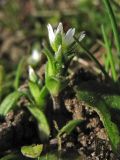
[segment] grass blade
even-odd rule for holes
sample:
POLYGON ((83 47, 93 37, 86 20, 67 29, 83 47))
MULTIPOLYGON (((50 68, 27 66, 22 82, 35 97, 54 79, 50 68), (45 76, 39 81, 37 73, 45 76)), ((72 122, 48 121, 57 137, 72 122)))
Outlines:
POLYGON ((23 66, 25 62, 25 58, 22 58, 19 63, 17 68, 16 75, 14 83, 14 88, 17 90, 19 87, 20 80, 22 73, 22 72, 24 68, 23 66))
POLYGON ((108 41, 107 37, 104 26, 102 24, 101 28, 104 40, 106 49, 107 49, 107 57, 108 57, 111 69, 112 75, 113 80, 116 81, 117 79, 117 75, 115 67, 114 59, 112 53, 111 46, 110 48, 109 39, 108 41))
POLYGON ((5 75, 4 67, 1 65, 0 66, 0 103, 1 101, 2 93, 3 87, 2 87, 4 83, 5 75))
MULTIPOLYGON (((109 56, 103 55, 103 57, 105 68, 105 69, 108 74, 110 69, 110 65, 108 57, 109 56)), ((105 54, 106 54, 106 53, 105 52, 105 54)))
POLYGON ((1 115, 5 116, 10 110, 14 109, 15 106, 18 106, 16 105, 17 101, 21 98, 20 97, 24 95, 24 93, 22 92, 16 91, 12 93, 7 96, 3 101, 0 106, 0 115, 1 115))
POLYGON ((114 35, 116 48, 117 48, 118 55, 120 56, 120 41, 118 29, 117 24, 114 13, 109 0, 103 0, 104 3, 108 13, 110 19, 111 25, 114 35))
POLYGON ((81 42, 79 42, 79 41, 75 36, 74 38, 75 40, 79 45, 85 52, 90 59, 94 61, 101 71, 105 76, 107 79, 111 79, 110 78, 108 74, 103 67, 99 62, 92 54, 88 49, 83 46, 81 42))

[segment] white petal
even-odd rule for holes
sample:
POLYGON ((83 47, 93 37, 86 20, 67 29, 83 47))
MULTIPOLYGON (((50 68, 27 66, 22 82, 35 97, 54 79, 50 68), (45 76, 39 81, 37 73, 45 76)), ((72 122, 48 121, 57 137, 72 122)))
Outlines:
POLYGON ((75 28, 72 29, 72 28, 68 30, 65 36, 65 41, 67 44, 67 45, 71 44, 74 40, 73 35, 74 37, 75 32, 75 28))
POLYGON ((54 34, 52 26, 49 24, 47 26, 48 30, 48 34, 50 42, 51 43, 53 43, 55 38, 55 34, 54 34))
POLYGON ((55 32, 56 36, 58 33, 62 33, 63 31, 63 24, 60 22, 58 26, 56 31, 55 32))
POLYGON ((82 31, 80 34, 79 41, 82 41, 85 37, 86 36, 85 31, 82 31))

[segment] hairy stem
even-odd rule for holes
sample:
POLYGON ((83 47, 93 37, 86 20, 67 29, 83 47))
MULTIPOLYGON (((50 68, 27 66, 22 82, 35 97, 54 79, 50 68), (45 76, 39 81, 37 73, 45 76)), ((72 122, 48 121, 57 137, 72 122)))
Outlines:
POLYGON ((53 104, 53 110, 55 111, 56 110, 60 110, 60 100, 59 96, 55 97, 56 96, 52 96, 53 104))

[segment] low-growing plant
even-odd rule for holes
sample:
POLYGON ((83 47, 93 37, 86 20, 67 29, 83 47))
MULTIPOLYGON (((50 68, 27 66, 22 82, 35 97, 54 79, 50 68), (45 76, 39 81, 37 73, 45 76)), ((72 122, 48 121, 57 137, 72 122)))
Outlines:
MULTIPOLYGON (((76 45, 78 44, 85 52, 96 64, 99 68, 103 74, 109 85, 113 85, 118 93, 120 93, 119 87, 118 72, 117 67, 119 70, 119 63, 115 64, 115 60, 113 55, 113 51, 106 33, 104 25, 102 28, 102 32, 104 40, 105 46, 107 52, 104 66, 100 64, 100 63, 93 55, 81 42, 84 37, 85 37, 85 33, 83 31, 78 39, 75 35, 75 28, 69 29, 65 35, 62 23, 60 23, 55 31, 49 23, 47 27, 48 29, 49 42, 50 44, 48 48, 45 44, 43 52, 47 58, 47 61, 45 67, 45 80, 41 80, 34 70, 30 65, 29 68, 29 73, 28 86, 29 88, 25 91, 18 89, 19 83, 20 74, 17 75, 15 82, 15 87, 16 91, 8 95, 3 101, 0 106, 0 115, 4 116, 11 110, 18 106, 17 102, 18 102, 21 97, 25 96, 28 102, 26 106, 33 116, 36 118, 41 142, 49 139, 50 135, 50 126, 47 118, 44 111, 47 111, 47 103, 48 95, 53 101, 53 109, 55 114, 57 109, 58 112, 61 108, 59 101, 60 93, 68 86, 69 82, 69 74, 68 69, 71 61, 76 54, 76 45)), ((98 90, 94 91, 94 89, 88 87, 93 83, 89 84, 87 81, 87 85, 80 84, 80 85, 76 90, 76 96, 79 100, 84 102, 86 106, 90 107, 97 112, 105 128, 111 143, 114 152, 120 157, 120 134, 118 125, 113 121, 112 116, 111 109, 119 110, 120 98, 119 94, 113 94, 113 92, 109 94, 107 90, 110 88, 105 88, 105 92, 101 92, 101 89, 97 83, 98 90)), ((109 16, 113 33, 114 34, 116 50, 117 50, 117 55, 119 58, 120 50, 120 46, 116 20, 111 6, 109 0, 103 0, 107 9, 109 16)), ((72 120, 70 121, 58 131, 57 139, 61 143, 61 137, 63 133, 70 134, 75 127, 83 121, 79 119, 77 120, 72 120)), ((33 153, 36 147, 28 146, 22 148, 23 154, 28 155, 30 149, 33 153)), ((20 73, 20 69, 22 64, 22 61, 18 67, 18 73, 20 73)), ((38 145, 39 150, 38 154, 42 152, 41 146, 38 145)), ((39 156, 34 154, 32 156, 39 156)), ((59 148, 61 149, 61 144, 59 148)))
MULTIPOLYGON (((48 95, 51 95, 51 97, 53 101, 53 110, 60 110, 60 104, 55 100, 59 99, 59 95, 62 90, 66 87, 67 87, 69 82, 68 75, 69 75, 68 70, 69 65, 72 59, 75 55, 75 39, 74 41, 75 28, 72 28, 68 30, 66 34, 63 31, 63 26, 60 22, 56 30, 54 32, 52 27, 49 23, 48 26, 48 31, 50 46, 49 48, 45 46, 44 49, 44 54, 46 55, 47 59, 45 70, 45 81, 40 79, 40 78, 31 66, 29 66, 29 68, 28 73, 29 71, 28 88, 24 90, 22 90, 19 86, 20 82, 20 78, 22 74, 22 70, 21 70, 24 63, 25 59, 22 59, 19 64, 17 69, 15 81, 14 83, 15 91, 9 94, 3 101, 0 106, 0 114, 1 116, 5 116, 8 112, 16 108, 16 107, 20 107, 17 102, 22 98, 20 97, 25 97, 27 101, 27 103, 25 104, 27 108, 37 121, 40 139, 41 139, 41 142, 44 141, 48 140, 50 136, 50 127, 47 118, 45 114, 47 103, 48 95)), ((57 137, 60 137, 63 132, 70 134, 73 129, 82 121, 80 120, 72 120, 62 128, 59 132, 57 137)), ((27 146, 22 148, 22 152, 27 155, 30 149, 31 150, 35 150, 33 149, 37 147, 34 147, 27 146)), ((84 38, 85 34, 86 33, 82 33, 79 38, 79 42, 80 41, 84 38)), ((35 53, 31 58, 35 58, 36 61, 36 54, 38 54, 39 53, 35 53)))
MULTIPOLYGON (((46 46, 44 52, 47 57, 48 62, 47 62, 46 66, 45 75, 45 83, 53 99, 53 102, 55 102, 59 96, 60 92, 67 86, 69 81, 68 80, 67 75, 68 77, 68 72, 67 72, 69 64, 72 59, 75 55, 75 46, 74 48, 75 43, 74 38, 75 32, 75 28, 72 28, 68 30, 66 34, 63 31, 63 26, 60 22, 55 32, 50 24, 48 24, 48 32, 50 44, 52 48, 53 51, 51 52, 46 46)), ((58 103, 54 103, 54 109, 59 109, 60 107, 58 103)), ((80 35, 79 41, 81 41, 84 37, 85 34, 83 33, 84 34, 80 35)))

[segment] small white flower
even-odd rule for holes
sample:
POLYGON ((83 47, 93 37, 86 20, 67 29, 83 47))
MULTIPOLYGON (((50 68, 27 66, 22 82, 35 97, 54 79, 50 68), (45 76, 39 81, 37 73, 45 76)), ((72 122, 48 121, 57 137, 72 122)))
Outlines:
POLYGON ((59 33, 61 33, 62 35, 63 31, 63 24, 60 22, 58 26, 56 31, 55 32, 55 36, 59 33))
POLYGON ((31 57, 34 63, 38 63, 40 60, 41 56, 40 52, 36 49, 34 49, 32 53, 32 57, 31 57))
POLYGON ((35 82, 33 83, 37 82, 38 78, 34 70, 30 65, 29 67, 29 71, 28 69, 29 75, 29 77, 30 81, 35 82))
POLYGON ((48 31, 49 40, 51 45, 55 52, 56 51, 58 50, 58 46, 62 43, 62 39, 63 27, 62 23, 60 22, 56 30, 53 30, 52 26, 49 24, 47 25, 48 31))
MULTIPOLYGON (((68 47, 74 42, 75 28, 70 28, 65 35, 63 32, 63 26, 61 22, 60 22, 56 30, 53 30, 52 26, 49 24, 47 25, 48 31, 49 40, 52 47, 55 52, 57 53, 59 49, 60 46, 60 44, 63 51, 67 49, 67 47, 68 47)), ((85 32, 83 32, 85 31, 81 32, 79 39, 79 41, 82 41, 85 36, 85 32)))
POLYGON ((32 66, 35 66, 40 62, 42 54, 40 51, 40 49, 34 47, 32 50, 32 52, 30 56, 28 58, 28 64, 32 66))
POLYGON ((84 39, 86 35, 85 31, 82 31, 80 34, 79 38, 79 42, 80 42, 84 39))
POLYGON ((55 39, 55 35, 52 27, 49 23, 47 26, 48 30, 48 34, 50 43, 52 44, 53 43, 55 39))
POLYGON ((67 32, 64 38, 64 40, 67 46, 68 45, 69 45, 73 43, 74 42, 74 38, 73 37, 75 33, 75 28, 70 28, 67 32))

